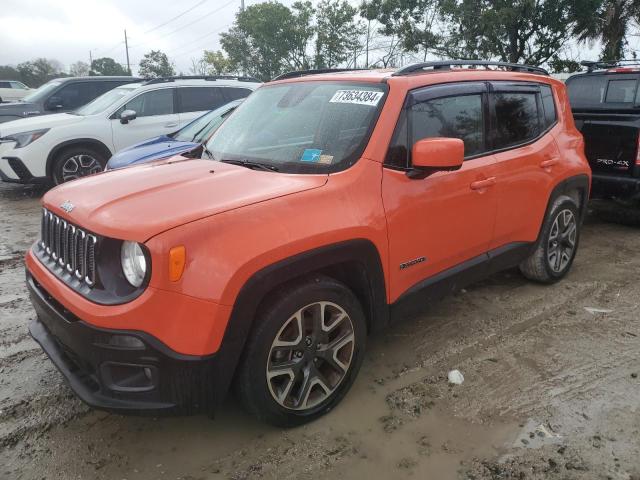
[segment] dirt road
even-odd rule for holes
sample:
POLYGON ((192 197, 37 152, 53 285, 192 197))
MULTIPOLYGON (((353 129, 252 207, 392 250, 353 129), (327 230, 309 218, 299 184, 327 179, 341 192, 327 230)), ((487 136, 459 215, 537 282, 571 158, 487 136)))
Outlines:
POLYGON ((370 340, 367 358, 354 388, 336 410, 310 426, 284 431, 261 425, 243 413, 230 397, 214 421, 206 417, 157 419, 125 417, 90 410, 75 398, 48 359, 27 335, 27 324, 34 315, 24 284, 23 253, 37 236, 41 190, 0 184, 0 478, 15 479, 301 479, 305 478, 376 479, 404 478, 453 479, 640 479, 640 230, 589 220, 584 227, 580 250, 571 274, 564 282, 548 287, 528 283, 515 271, 503 273, 411 314, 402 322, 370 340), (448 386, 446 373, 456 367, 466 376, 462 386, 448 386))

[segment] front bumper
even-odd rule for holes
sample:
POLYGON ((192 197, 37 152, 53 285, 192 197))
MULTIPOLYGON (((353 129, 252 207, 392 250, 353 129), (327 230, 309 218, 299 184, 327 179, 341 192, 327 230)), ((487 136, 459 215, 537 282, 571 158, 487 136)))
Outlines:
POLYGON ((592 178, 592 185, 591 194, 592 198, 609 198, 614 197, 624 199, 640 197, 640 178, 636 178, 632 177, 613 174, 593 173, 592 178))
POLYGON ((29 327, 29 331, 64 376, 75 393, 87 404, 98 409, 131 414, 191 414, 211 411, 224 393, 216 390, 216 378, 219 373, 216 355, 200 356, 183 355, 173 351, 154 337, 143 332, 135 331, 104 329, 92 326, 78 318, 59 303, 27 272, 27 284, 37 317, 29 327), (127 337, 127 345, 113 341, 127 337))

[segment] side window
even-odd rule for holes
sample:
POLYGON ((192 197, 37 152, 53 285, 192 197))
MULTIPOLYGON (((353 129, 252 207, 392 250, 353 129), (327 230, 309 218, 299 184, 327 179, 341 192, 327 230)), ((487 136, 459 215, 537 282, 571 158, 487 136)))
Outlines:
POLYGON ((610 80, 608 84, 606 95, 605 102, 618 103, 629 103, 633 102, 636 92, 637 80, 633 79, 628 80, 624 79, 618 80, 610 80))
POLYGON ((167 88, 163 89, 155 90, 140 94, 118 110, 118 114, 125 110, 134 110, 137 114, 138 118, 142 117, 174 114, 173 88, 167 88))
POLYGON ((10 82, 0 82, 0 88, 12 88, 12 86, 10 82))
POLYGON ((545 128, 548 128, 555 123, 557 117, 554 99, 552 89, 549 85, 540 85, 541 93, 541 98, 544 111, 544 124, 545 128))
POLYGON ((494 93, 496 124, 493 130, 494 140, 494 149, 501 149, 524 143, 537 137, 540 132, 540 126, 537 107, 536 97, 536 93, 517 93, 494 93))
POLYGON ((78 83, 71 83, 63 87, 51 96, 59 98, 63 109, 72 110, 77 108, 87 103, 95 98, 95 85, 91 82, 82 82, 78 83))
POLYGON ((215 109, 227 103, 223 95, 220 87, 183 87, 178 89, 180 113, 204 111, 215 109))
POLYGON ((465 157, 475 156, 485 151, 484 138, 482 99, 481 94, 463 95, 438 98, 413 105, 408 112, 409 118, 409 135, 410 145, 423 138, 440 137, 449 137, 462 139, 464 143, 465 157))
POLYGON ((246 88, 226 87, 223 90, 223 92, 225 97, 228 102, 239 99, 245 98, 251 94, 252 90, 246 88))

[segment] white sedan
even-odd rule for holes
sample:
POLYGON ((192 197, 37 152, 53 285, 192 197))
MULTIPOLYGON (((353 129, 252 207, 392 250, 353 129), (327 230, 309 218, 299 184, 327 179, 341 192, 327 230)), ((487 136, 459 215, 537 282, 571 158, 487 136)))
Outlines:
POLYGON ((24 84, 22 82, 10 80, 0 80, 0 103, 7 102, 14 102, 19 100, 26 96, 32 89, 28 87, 24 84))

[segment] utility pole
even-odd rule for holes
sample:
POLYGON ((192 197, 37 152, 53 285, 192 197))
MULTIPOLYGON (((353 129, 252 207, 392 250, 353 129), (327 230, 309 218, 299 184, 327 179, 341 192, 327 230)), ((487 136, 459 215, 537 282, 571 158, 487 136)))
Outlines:
POLYGON ((127 67, 128 75, 130 76, 132 75, 130 67, 129 53, 128 46, 128 42, 126 30, 125 28, 124 33, 125 47, 126 51, 127 67))
POLYGON ((92 65, 92 52, 93 51, 89 50, 90 65, 90 69, 92 65))
POLYGON ((369 46, 370 26, 371 20, 368 20, 367 25, 366 47, 366 51, 365 68, 369 68, 369 46))

